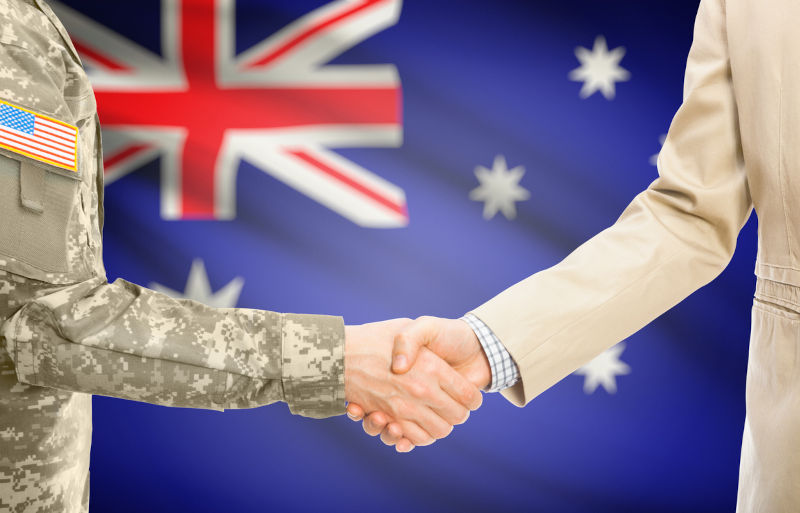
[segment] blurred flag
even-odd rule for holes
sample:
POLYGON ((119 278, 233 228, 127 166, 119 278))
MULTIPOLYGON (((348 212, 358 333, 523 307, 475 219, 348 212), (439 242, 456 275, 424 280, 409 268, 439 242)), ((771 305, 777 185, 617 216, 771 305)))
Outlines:
MULTIPOLYGON (((217 306, 343 315, 348 324, 423 314, 457 317, 524 277, 554 264, 589 237, 613 223, 630 200, 657 176, 657 152, 680 101, 684 67, 698 1, 638 2, 633 0, 538 2, 354 0, 142 0, 135 2, 51 1, 72 36, 95 88, 103 131, 106 189, 105 261, 111 279, 119 275, 177 297, 189 297, 217 306)), ((343 418, 315 421, 292 417, 283 405, 226 414, 177 410, 95 398, 92 511, 355 511, 450 511, 645 512, 733 510, 744 409, 744 387, 754 246, 752 222, 742 235, 737 256, 722 277, 644 330, 601 355, 521 410, 495 395, 448 439, 399 457, 343 418)))

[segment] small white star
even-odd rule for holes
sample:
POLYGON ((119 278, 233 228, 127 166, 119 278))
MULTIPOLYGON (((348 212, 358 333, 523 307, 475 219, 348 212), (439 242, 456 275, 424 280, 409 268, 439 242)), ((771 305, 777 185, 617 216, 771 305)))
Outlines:
MULTIPOLYGON (((649 161, 651 165, 655 166, 657 165, 658 157, 660 152, 654 154, 650 157, 650 161, 649 161)), ((666 134, 662 134, 659 138, 659 142, 662 147, 666 139, 666 134)))
POLYGON ((585 376, 583 391, 587 394, 592 394, 597 388, 601 384, 608 393, 613 394, 617 391, 616 381, 615 376, 629 374, 631 371, 630 366, 618 359, 625 348, 625 343, 620 343, 615 346, 607 350, 579 369, 574 374, 585 376))
POLYGON ((212 293, 207 273, 202 259, 195 259, 192 264, 186 284, 184 292, 180 293, 157 283, 151 283, 149 288, 177 299, 191 299, 215 308, 232 308, 236 306, 244 281, 242 277, 236 277, 215 293, 212 293))
POLYGON ((472 190, 469 196, 471 200, 484 202, 483 217, 488 220, 494 217, 499 210, 505 217, 510 220, 516 217, 516 209, 515 202, 526 200, 530 197, 529 191, 518 184, 525 172, 523 166, 517 166, 509 170, 503 155, 496 155, 491 170, 479 165, 475 170, 475 174, 480 183, 479 187, 472 190))
POLYGON ((618 65, 625 53, 625 47, 617 47, 609 52, 607 46, 605 38, 601 35, 595 39, 594 46, 591 51, 583 47, 577 47, 575 51, 576 56, 582 65, 569 73, 569 79, 575 81, 583 81, 584 83, 579 94, 581 98, 587 98, 599 90, 607 100, 613 99, 615 95, 615 82, 630 80, 630 73, 618 65))

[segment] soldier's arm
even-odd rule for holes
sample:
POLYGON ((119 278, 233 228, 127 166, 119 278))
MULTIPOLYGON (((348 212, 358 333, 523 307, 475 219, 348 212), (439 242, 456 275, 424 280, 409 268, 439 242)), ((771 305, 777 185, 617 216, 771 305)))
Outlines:
POLYGON ((26 383, 171 406, 216 409, 256 407, 278 401, 286 401, 293 413, 314 417, 322 417, 344 413, 344 327, 340 317, 286 314, 250 309, 215 309, 190 300, 177 300, 123 280, 110 283, 98 277, 65 288, 27 303, 2 327, 7 349, 15 363, 18 380, 26 383))
MULTIPOLYGON (((50 292, 25 303, 1 328, 19 380, 31 384, 173 406, 216 409, 252 407, 285 400, 293 412, 316 418, 344 412, 344 326, 338 317, 295 315, 243 309, 213 309, 191 301, 173 299, 122 280, 107 283, 101 257, 102 201, 102 171, 96 111, 91 87, 67 35, 44 3, 0 2, 0 76, 0 124, 26 139, 25 144, 5 144, 0 151, 0 290, 7 293, 14 280, 33 280, 53 287, 50 292), (33 117, 70 134, 57 137, 58 147, 52 148, 52 134, 37 134, 35 121, 32 135, 28 121, 33 117)), ((402 321, 376 326, 349 327, 348 334, 348 393, 364 407, 388 412, 396 418, 418 422, 421 433, 415 445, 444 434, 480 403, 480 393, 440 359, 432 359, 416 377, 396 377, 390 373, 391 340, 402 321)))
MULTIPOLYGON (((2 327, 7 349, 15 363, 18 379, 25 383, 168 405, 216 409, 251 407, 285 400, 294 413, 318 417, 344 413, 343 353, 344 331, 342 319, 324 316, 294 315, 243 309, 213 309, 189 300, 176 300, 122 280, 107 283, 101 263, 102 187, 96 112, 91 87, 65 31, 45 5, 21 2, 3 2, 0 17, 0 121, 3 137, 0 149, 0 275, 53 284, 56 291, 27 303, 2 327)), ((0 279, 0 288, 11 282, 0 279)))

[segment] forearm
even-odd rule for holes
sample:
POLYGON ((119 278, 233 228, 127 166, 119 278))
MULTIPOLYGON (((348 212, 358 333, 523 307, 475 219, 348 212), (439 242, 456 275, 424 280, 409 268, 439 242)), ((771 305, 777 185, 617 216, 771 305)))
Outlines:
POLYGON ((554 267, 537 273, 508 289, 475 310, 474 314, 497 335, 519 366, 523 380, 502 393, 517 405, 525 404, 608 348, 630 336, 718 275, 727 263, 733 247, 713 249, 713 232, 696 231, 696 245, 674 236, 637 200, 614 227, 595 236, 554 267))
POLYGON ((725 3, 720 0, 703 0, 698 10, 694 41, 688 57, 683 104, 675 115, 658 159, 659 178, 634 199, 614 225, 590 240, 553 268, 535 274, 474 311, 502 341, 522 370, 522 384, 505 393, 518 403, 526 402, 615 343, 626 338, 715 277, 725 268, 735 249, 738 234, 753 208, 742 155, 736 100, 732 86, 725 22, 725 3))
POLYGON ((28 303, 5 324, 4 333, 20 381, 32 384, 171 406, 216 409, 255 407, 285 400, 294 413, 318 418, 344 412, 343 359, 343 325, 341 319, 327 316, 305 316, 246 309, 214 309, 190 300, 176 300, 122 280, 110 284, 97 278, 70 287, 28 303))

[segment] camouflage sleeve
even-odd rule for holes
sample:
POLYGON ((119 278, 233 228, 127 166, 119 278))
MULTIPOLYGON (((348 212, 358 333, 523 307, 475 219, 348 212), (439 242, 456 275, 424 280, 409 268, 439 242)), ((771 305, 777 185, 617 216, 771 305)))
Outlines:
POLYGON ((285 314, 251 309, 215 309, 190 300, 178 300, 122 280, 109 283, 101 278, 94 278, 27 303, 2 327, 8 351, 15 363, 18 381, 31 384, 170 406, 215 409, 254 407, 285 400, 293 413, 318 418, 344 413, 343 349, 344 332, 341 318, 325 316, 285 314))

